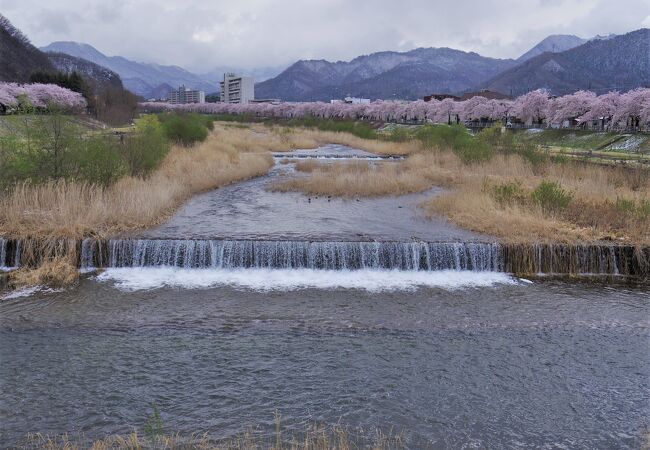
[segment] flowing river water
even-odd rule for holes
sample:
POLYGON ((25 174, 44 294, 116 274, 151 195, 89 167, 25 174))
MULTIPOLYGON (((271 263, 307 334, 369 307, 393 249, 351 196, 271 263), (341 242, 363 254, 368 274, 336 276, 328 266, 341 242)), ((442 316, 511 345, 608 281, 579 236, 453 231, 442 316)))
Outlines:
MULTIPOLYGON (((141 255, 84 279, 73 289, 12 292, 0 301, 0 447, 16 446, 29 432, 82 434, 89 438, 141 430, 155 402, 168 432, 207 432, 214 437, 233 436, 254 425, 261 434, 272 435, 274 410, 280 412, 287 436, 313 423, 344 424, 369 439, 377 429, 401 432, 409 448, 640 448, 650 424, 650 293, 647 288, 544 280, 530 282, 498 271, 490 257, 490 238, 470 233, 439 220, 429 222, 414 209, 419 196, 372 200, 339 200, 266 192, 265 186, 290 168, 280 163, 269 177, 244 182, 195 197, 167 223, 132 237, 130 253, 141 255), (189 245, 168 239, 204 238, 205 251, 193 244, 192 254, 223 262, 226 238, 251 260, 264 263, 172 264, 189 245), (407 246, 411 240, 445 241, 447 246, 407 246), (408 261, 433 262, 447 258, 452 262, 424 268, 408 261), (346 260, 365 261, 360 267, 341 266, 346 260), (313 258, 324 258, 324 263, 309 265, 313 258)), ((334 153, 338 157, 364 156, 345 148, 331 147, 316 154, 334 153)))

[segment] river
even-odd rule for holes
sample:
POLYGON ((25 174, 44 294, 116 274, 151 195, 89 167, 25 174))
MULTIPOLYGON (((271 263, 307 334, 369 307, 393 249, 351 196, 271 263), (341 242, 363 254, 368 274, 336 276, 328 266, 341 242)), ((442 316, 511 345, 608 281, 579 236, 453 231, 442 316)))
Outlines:
MULTIPOLYGON (((63 290, 38 289, 6 294, 0 302, 0 445, 16 446, 28 432, 82 434, 89 438, 141 430, 155 402, 168 432, 206 432, 216 438, 233 436, 255 426, 260 434, 272 436, 274 411, 280 412, 287 435, 312 423, 343 424, 369 440, 376 429, 403 433, 408 448, 639 448, 650 423, 650 293, 648 288, 546 280, 525 281, 487 266, 428 268, 404 266, 318 269, 308 265, 189 265, 148 264, 145 257, 142 264, 122 264, 97 275, 87 275, 77 286, 63 290)), ((196 197, 166 224, 135 236, 143 239, 197 236, 203 239, 251 239, 256 226, 267 250, 271 239, 307 239, 367 242, 377 239, 442 237, 446 242, 475 242, 489 246, 489 238, 468 233, 440 220, 427 225, 412 206, 417 197, 371 201, 312 199, 296 194, 267 193, 262 187, 287 168, 279 164, 269 178, 255 179, 196 197), (322 224, 320 219, 341 208, 360 208, 374 220, 339 212, 349 219, 322 224), (284 215, 265 207, 288 195, 284 215), (298 215, 316 203, 315 214, 298 215), (245 198, 257 206, 247 212, 245 198)))

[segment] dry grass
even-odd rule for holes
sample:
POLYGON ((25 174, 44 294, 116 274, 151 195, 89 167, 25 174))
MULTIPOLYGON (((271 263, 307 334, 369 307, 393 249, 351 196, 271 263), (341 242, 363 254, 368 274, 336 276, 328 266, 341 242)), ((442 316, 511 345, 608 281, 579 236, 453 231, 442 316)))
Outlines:
POLYGON ((296 169, 306 174, 279 182, 272 188, 281 191, 299 191, 312 195, 329 195, 347 197, 389 195, 398 195, 425 190, 434 185, 448 187, 449 191, 431 198, 422 205, 429 214, 443 214, 462 227, 498 237, 505 242, 557 241, 570 242, 613 240, 631 244, 646 245, 650 243, 650 223, 647 215, 622 211, 617 204, 621 198, 639 205, 650 201, 650 178, 648 170, 634 168, 610 167, 572 162, 561 164, 549 162, 534 166, 518 155, 498 155, 483 164, 466 165, 450 151, 428 150, 421 148, 401 163, 383 163, 374 166, 339 162, 325 164, 311 161, 297 163, 296 169), (517 182, 527 197, 544 180, 557 182, 574 196, 568 208, 560 213, 547 212, 530 200, 519 202, 498 202, 488 187, 517 182))
POLYGON ((276 191, 299 191, 311 195, 330 195, 344 197, 366 196, 401 195, 425 190, 430 187, 432 183, 427 177, 426 172, 413 167, 408 162, 402 163, 388 163, 372 164, 367 162, 320 163, 309 160, 296 163, 297 170, 311 174, 307 177, 295 177, 275 183, 271 188, 276 191))
POLYGON ((21 269, 9 272, 9 285, 15 288, 38 285, 44 285, 59 287, 72 284, 78 280, 79 272, 77 268, 78 254, 78 248, 76 239, 63 239, 41 238, 24 240, 21 243, 21 269))
POLYGON ((507 242, 553 241, 558 242, 575 242, 613 240, 638 245, 650 244, 650 225, 646 216, 621 211, 617 206, 617 199, 631 200, 639 204, 650 201, 650 179, 646 170, 583 164, 578 163, 556 164, 550 163, 535 167, 520 157, 499 155, 489 162, 474 166, 465 166, 451 154, 438 155, 432 169, 439 184, 453 188, 450 192, 444 193, 425 202, 424 209, 432 214, 442 214, 464 228, 496 236, 507 242), (567 210, 555 213, 544 210, 532 201, 498 202, 491 193, 489 187, 511 183, 518 183, 527 195, 545 180, 557 182, 574 196, 567 210))
POLYGON ((37 434, 29 434, 25 443, 17 448, 36 450, 79 450, 83 449, 98 450, 122 450, 159 449, 174 450, 179 449, 216 450, 348 450, 360 448, 379 450, 400 449, 406 447, 401 436, 388 436, 378 431, 374 441, 360 445, 352 434, 340 426, 327 427, 319 426, 312 426, 305 432, 299 435, 283 436, 279 428, 273 438, 269 439, 260 438, 255 432, 249 431, 231 439, 213 440, 206 434, 194 434, 189 436, 173 435, 164 435, 151 438, 146 438, 134 432, 126 436, 112 436, 94 441, 86 442, 82 439, 74 439, 66 435, 54 437, 37 434))
POLYGON ((29 236, 78 238, 84 236, 105 236, 123 231, 151 226, 165 219, 184 201, 193 194, 266 173, 273 165, 272 156, 267 152, 264 140, 253 138, 251 131, 216 126, 215 130, 205 142, 191 148, 174 147, 157 170, 147 179, 127 177, 107 188, 81 183, 61 181, 34 186, 25 183, 0 199, 0 234, 16 237, 25 237, 29 236))
POLYGON ((76 282, 79 278, 79 271, 76 264, 69 256, 65 256, 57 258, 48 259, 36 268, 32 268, 24 267, 9 273, 9 284, 13 287, 18 288, 26 286, 31 286, 44 285, 56 287, 68 286, 76 282))
POLYGON ((277 151, 285 151, 295 149, 301 149, 314 148, 326 144, 335 144, 344 145, 382 155, 407 155, 417 152, 420 148, 420 144, 414 141, 400 143, 378 140, 363 139, 348 133, 325 131, 304 128, 284 127, 279 126, 265 127, 259 125, 253 129, 261 133, 266 133, 271 135, 270 142, 276 142, 277 138, 284 146, 280 145, 272 150, 277 151))

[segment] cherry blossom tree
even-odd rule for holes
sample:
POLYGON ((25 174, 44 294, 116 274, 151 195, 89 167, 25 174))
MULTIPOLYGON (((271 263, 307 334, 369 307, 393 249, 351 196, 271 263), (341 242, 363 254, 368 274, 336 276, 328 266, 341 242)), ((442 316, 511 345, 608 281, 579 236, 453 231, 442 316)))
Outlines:
MULTIPOLYGON (((598 120, 601 129, 607 125, 650 129, 650 89, 642 88, 623 94, 612 92, 598 96, 592 92, 582 91, 561 97, 550 99, 547 91, 541 90, 533 91, 521 96, 513 101, 489 99, 479 96, 461 102, 450 98, 441 100, 407 102, 378 100, 368 104, 359 104, 312 102, 288 102, 276 104, 249 104, 245 105, 214 103, 175 105, 163 103, 142 103, 143 107, 152 112, 173 110, 214 114, 244 114, 256 117, 282 118, 286 119, 312 117, 328 119, 368 120, 375 121, 408 121, 447 123, 466 121, 495 121, 513 118, 530 125, 540 125, 545 121, 547 126, 574 119, 582 126, 589 126, 598 120)), ((47 95, 38 86, 27 90, 25 86, 10 84, 0 85, 0 103, 15 104, 17 96, 26 94, 35 105, 42 105, 54 101, 72 105, 76 104, 74 99, 68 97, 68 93, 46 91, 47 95)))
POLYGON ((548 116, 549 110, 549 96, 548 91, 540 89, 528 93, 517 98, 512 105, 512 115, 526 124, 536 124, 541 125, 542 121, 548 116))
POLYGON ((67 110, 81 110, 86 107, 86 102, 82 95, 65 88, 52 84, 42 84, 38 83, 30 84, 4 83, 0 83, 0 103, 6 108, 12 109, 17 107, 22 99, 27 99, 31 104, 31 106, 40 109, 50 109, 55 108, 67 110))

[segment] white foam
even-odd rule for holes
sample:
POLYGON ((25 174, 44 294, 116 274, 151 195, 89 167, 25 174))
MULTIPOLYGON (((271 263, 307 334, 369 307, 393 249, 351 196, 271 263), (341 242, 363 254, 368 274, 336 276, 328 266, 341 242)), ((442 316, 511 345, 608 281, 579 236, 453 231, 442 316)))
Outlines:
POLYGON ((496 272, 449 271, 434 271, 361 270, 351 271, 340 271, 301 269, 286 270, 280 269, 185 269, 169 267, 145 267, 143 268, 109 268, 95 278, 101 281, 110 281, 120 289, 130 291, 155 289, 162 287, 178 287, 190 289, 205 288, 220 286, 230 286, 260 291, 279 290, 295 290, 308 288, 329 289, 361 289, 374 292, 385 291, 413 290, 419 287, 434 287, 451 290, 472 287, 486 287, 498 284, 517 284, 516 280, 507 274, 496 272))
POLYGON ((7 300, 20 298, 32 296, 33 294, 40 293, 53 293, 62 292, 62 289, 55 289, 49 288, 45 286, 37 285, 15 290, 8 293, 2 296, 0 296, 0 300, 7 300))

